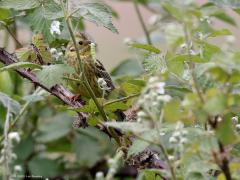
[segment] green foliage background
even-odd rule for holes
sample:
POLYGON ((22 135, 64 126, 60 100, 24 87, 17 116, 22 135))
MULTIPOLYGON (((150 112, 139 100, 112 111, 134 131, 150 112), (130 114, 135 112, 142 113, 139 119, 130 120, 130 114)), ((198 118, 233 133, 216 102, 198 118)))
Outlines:
MULTIPOLYGON (((64 74, 74 71, 69 67, 65 66, 63 57, 49 65, 41 66, 32 62, 21 62, 5 67, 0 63, 0 109, 1 153, 1 163, 0 174, 6 179, 14 176, 23 177, 27 175, 48 178, 73 179, 120 179, 118 173, 121 168, 127 165, 135 165, 132 160, 148 147, 158 153, 158 158, 165 163, 167 168, 159 169, 137 166, 138 170, 137 177, 123 177, 127 179, 160 179, 164 177, 168 179, 185 179, 189 180, 198 179, 240 179, 240 156, 239 136, 240 124, 238 120, 240 101, 239 91, 240 69, 240 53, 234 42, 235 38, 228 26, 237 26, 236 20, 226 12, 231 11, 240 15, 240 2, 232 0, 210 0, 200 5, 191 0, 136 0, 132 1, 137 12, 140 5, 154 12, 154 22, 147 26, 142 22, 142 26, 145 31, 145 40, 135 39, 126 45, 137 58, 124 61, 112 70, 111 74, 117 87, 108 99, 98 98, 110 121, 103 123, 111 127, 119 128, 125 135, 120 145, 94 126, 103 121, 98 109, 91 98, 85 105, 75 111, 88 113, 88 122, 90 126, 86 128, 75 128, 76 114, 73 109, 62 104, 59 100, 43 90, 35 87, 28 81, 21 78, 13 69, 18 68, 29 68, 34 69, 41 83, 49 88, 57 84, 67 85, 63 78, 64 74), (127 110, 127 119, 123 122, 117 122, 114 113, 117 109, 127 110), (159 48, 156 33, 164 36, 164 49, 159 48), (18 132, 21 140, 15 139, 7 138, 11 132, 18 132), (226 27, 221 29, 213 25, 216 20, 224 22, 226 27), (214 43, 213 39, 219 39, 221 43, 214 43), (9 119, 10 127, 7 127, 9 119), (132 143, 128 142, 130 138, 132 143)), ((70 38, 66 22, 66 16, 59 1, 51 0, 1 0, 0 5, 0 28, 14 35, 19 24, 29 27, 35 33, 43 33, 46 45, 59 51, 63 51, 70 38), (51 34, 50 29, 53 19, 61 22, 61 35, 51 34)), ((68 0, 67 14, 71 19, 73 29, 85 30, 84 21, 90 21, 98 26, 102 26, 115 33, 119 32, 112 22, 112 15, 116 16, 116 12, 109 6, 101 1, 91 1, 78 3, 68 0)), ((20 44, 16 43, 16 49, 20 48, 20 44)))

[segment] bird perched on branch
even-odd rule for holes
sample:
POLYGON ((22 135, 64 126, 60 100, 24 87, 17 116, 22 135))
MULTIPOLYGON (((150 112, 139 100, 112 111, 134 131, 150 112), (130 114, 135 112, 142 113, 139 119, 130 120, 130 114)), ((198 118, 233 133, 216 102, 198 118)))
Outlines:
MULTIPOLYGON (((83 72, 92 89, 96 96, 97 97, 101 97, 103 96, 103 92, 105 92, 105 96, 115 88, 111 78, 101 62, 99 60, 95 60, 92 56, 91 49, 91 43, 94 43, 93 42, 87 34, 83 33, 77 33, 75 36, 76 41, 77 45, 77 48, 79 52, 83 67, 84 72, 81 71, 80 65, 77 58, 76 49, 73 42, 71 40, 67 46, 65 54, 65 59, 67 64, 75 69, 74 73, 70 74, 68 74, 69 79, 77 79, 81 81, 83 81, 82 74, 83 72)), ((90 96, 86 88, 82 82, 72 80, 68 80, 69 84, 72 89, 73 93, 77 94, 83 98, 89 98, 90 96)))

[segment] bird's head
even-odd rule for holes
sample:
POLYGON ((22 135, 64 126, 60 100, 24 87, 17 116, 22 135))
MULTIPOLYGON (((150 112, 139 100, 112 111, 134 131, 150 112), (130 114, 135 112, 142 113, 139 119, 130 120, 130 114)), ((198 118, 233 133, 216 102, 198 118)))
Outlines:
MULTIPOLYGON (((79 51, 84 53, 86 51, 90 50, 90 46, 92 42, 93 44, 93 41, 89 39, 91 38, 85 33, 80 32, 82 33, 77 33, 75 34, 76 44, 77 42, 77 47, 79 51)), ((68 43, 67 50, 71 52, 77 51, 75 49, 75 47, 72 41, 68 43)))

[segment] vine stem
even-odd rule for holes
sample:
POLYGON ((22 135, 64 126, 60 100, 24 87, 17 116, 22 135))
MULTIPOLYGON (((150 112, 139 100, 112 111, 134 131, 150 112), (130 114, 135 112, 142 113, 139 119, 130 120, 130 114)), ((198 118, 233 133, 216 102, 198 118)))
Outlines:
POLYGON ((109 120, 108 119, 104 111, 104 110, 98 101, 95 95, 93 90, 92 89, 84 72, 84 64, 82 62, 77 44, 71 24, 71 19, 68 15, 68 14, 65 9, 63 1, 61 1, 63 10, 64 11, 65 19, 69 32, 75 48, 76 49, 76 53, 79 66, 82 73, 83 81, 83 83, 89 94, 93 100, 99 111, 99 112, 104 120, 105 121, 109 120))
POLYGON ((20 47, 24 47, 23 46, 18 40, 14 34, 15 33, 11 32, 10 28, 7 26, 5 22, 1 21, 0 20, 0 24, 2 24, 5 28, 6 30, 11 36, 14 40, 16 44, 20 47))
POLYGON ((132 98, 136 97, 140 95, 140 93, 136 93, 136 94, 129 95, 129 96, 114 100, 104 103, 103 106, 105 106, 116 103, 116 102, 120 102, 125 101, 132 98))
POLYGON ((152 43, 149 33, 145 24, 141 13, 139 8, 137 0, 133 0, 135 10, 137 14, 139 20, 142 27, 147 40, 148 44, 152 45, 152 43))
MULTIPOLYGON (((61 0, 62 10, 63 8, 65 20, 70 34, 72 40, 75 48, 76 49, 76 53, 79 66, 82 74, 83 82, 84 87, 86 88, 90 96, 93 100, 98 110, 104 121, 108 121, 108 119, 105 112, 103 108, 98 101, 95 95, 93 90, 92 89, 84 72, 84 65, 82 62, 77 44, 72 27, 71 22, 71 18, 68 14, 68 13, 65 9, 65 4, 64 6, 63 0, 61 0)), ((107 130, 115 140, 119 146, 121 146, 121 142, 119 137, 118 136, 118 135, 114 129, 110 127, 107 127, 107 130)))
POLYGON ((184 24, 184 30, 185 38, 187 49, 188 61, 189 61, 188 65, 189 63, 189 67, 191 74, 193 82, 193 85, 195 89, 202 104, 204 104, 204 99, 201 93, 201 91, 198 85, 197 79, 194 71, 194 62, 192 62, 192 58, 190 46, 190 41, 188 29, 186 24, 184 24))

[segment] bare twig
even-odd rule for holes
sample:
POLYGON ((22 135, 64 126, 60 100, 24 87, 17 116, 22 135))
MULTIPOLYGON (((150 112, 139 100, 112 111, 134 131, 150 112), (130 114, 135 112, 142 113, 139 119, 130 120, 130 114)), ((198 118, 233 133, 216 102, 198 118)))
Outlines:
POLYGON ((152 43, 150 36, 150 35, 145 24, 141 13, 139 8, 137 0, 133 0, 135 10, 137 14, 139 20, 143 29, 145 35, 148 43, 149 44, 151 45, 152 43))

